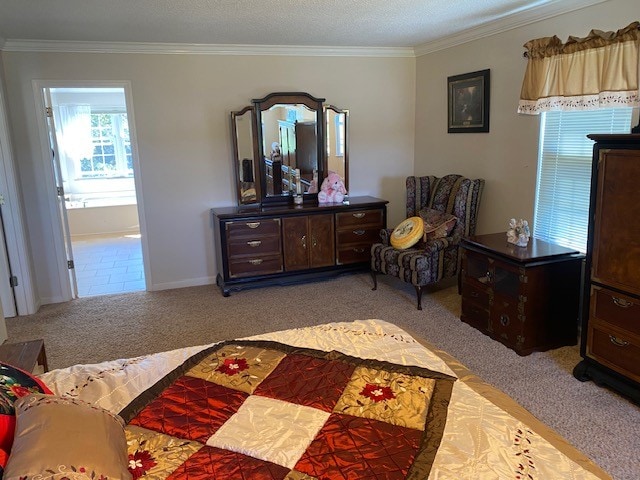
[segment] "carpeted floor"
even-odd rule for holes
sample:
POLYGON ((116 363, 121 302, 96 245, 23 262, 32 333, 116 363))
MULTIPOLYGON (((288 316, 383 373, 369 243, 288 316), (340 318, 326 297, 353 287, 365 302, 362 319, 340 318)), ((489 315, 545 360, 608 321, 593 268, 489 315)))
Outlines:
POLYGON ((80 299, 69 303, 43 306, 37 314, 8 319, 9 342, 44 338, 50 368, 60 368, 79 363, 92 363, 268 332, 331 322, 375 318, 391 322, 423 338, 457 358, 480 377, 507 393, 590 457, 616 479, 633 480, 640 478, 640 436, 637 431, 640 420, 640 407, 606 389, 589 382, 581 383, 573 378, 571 371, 580 358, 577 345, 522 357, 459 320, 460 300, 455 286, 424 293, 422 312, 416 309, 414 288, 389 277, 379 277, 378 291, 371 291, 371 280, 368 274, 356 274, 321 282, 246 290, 224 298, 215 286, 194 287, 156 292, 141 292, 80 299))

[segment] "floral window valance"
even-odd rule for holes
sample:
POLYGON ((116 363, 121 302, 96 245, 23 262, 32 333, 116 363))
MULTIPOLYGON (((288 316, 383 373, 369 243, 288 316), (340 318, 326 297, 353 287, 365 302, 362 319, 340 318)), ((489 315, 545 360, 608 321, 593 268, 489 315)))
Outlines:
POLYGON ((635 22, 615 33, 592 30, 588 36, 583 38, 571 36, 565 44, 556 36, 531 40, 524 45, 528 62, 522 87, 518 109, 518 113, 531 114, 554 110, 586 110, 627 106, 636 107, 640 105, 639 88, 639 80, 640 22, 635 22))

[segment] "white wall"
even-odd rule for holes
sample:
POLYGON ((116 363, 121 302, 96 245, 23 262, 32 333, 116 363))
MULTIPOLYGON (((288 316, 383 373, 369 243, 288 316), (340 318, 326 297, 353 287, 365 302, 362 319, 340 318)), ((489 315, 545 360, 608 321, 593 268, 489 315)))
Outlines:
POLYGON ((233 182, 229 112, 249 105, 251 100, 276 91, 305 91, 315 96, 327 98, 327 103, 350 109, 350 194, 378 196, 390 200, 389 224, 394 225, 402 219, 404 207, 404 178, 413 173, 415 118, 415 58, 262 56, 39 53, 4 51, 3 56, 16 161, 19 172, 39 293, 44 303, 58 301, 61 294, 50 241, 53 226, 46 207, 45 163, 40 150, 32 80, 129 80, 131 84, 140 160, 142 190, 148 239, 151 287, 157 289, 213 283, 216 272, 210 214, 211 207, 234 205, 236 197, 233 182))
POLYGON ((607 2, 452 48, 422 56, 417 58, 416 101, 416 150, 415 171, 417 175, 456 173, 486 180, 479 216, 478 234, 506 231, 509 217, 520 217, 532 220, 535 192, 539 130, 539 117, 518 115, 516 111, 526 64, 522 45, 531 39, 556 35, 566 42, 568 35, 586 36, 591 29, 617 30, 640 18, 640 3, 636 0, 611 0, 607 2), (485 69, 491 69, 490 133, 447 134, 447 77, 485 69))
POLYGON ((110 234, 125 233, 134 234, 140 232, 138 217, 137 205, 121 205, 94 207, 67 209, 68 222, 70 231, 72 238, 110 234))

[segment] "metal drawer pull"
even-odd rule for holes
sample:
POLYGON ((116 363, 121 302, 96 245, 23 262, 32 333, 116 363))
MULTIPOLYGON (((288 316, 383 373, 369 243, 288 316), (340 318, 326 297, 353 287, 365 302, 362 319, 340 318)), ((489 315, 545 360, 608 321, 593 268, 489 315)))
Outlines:
POLYGON ((246 226, 252 229, 254 229, 260 226, 260 222, 249 222, 245 224, 247 225, 246 226))
POLYGON ((253 265, 259 265, 264 261, 261 259, 252 259, 248 261, 250 262, 249 263, 253 265))
POLYGON ((302 246, 306 249, 307 245, 306 244, 306 235, 304 236, 302 236, 301 241, 302 246))
POLYGON ((364 217, 365 215, 365 213, 360 212, 358 213, 352 213, 353 217, 360 219, 364 217))
POLYGON ((255 247, 260 246, 262 242, 260 241, 249 241, 248 240, 247 245, 251 247, 255 247))
POLYGON ((502 326, 508 326, 510 320, 508 315, 502 314, 500 317, 500 322, 502 326))
POLYGON ((470 291, 470 296, 474 298, 478 298, 479 296, 479 294, 477 292, 473 291, 471 293, 470 291))
POLYGON ((619 339, 613 335, 609 335, 610 341, 615 345, 621 347, 625 347, 629 345, 629 342, 622 340, 619 339))
POLYGON ((627 300, 617 297, 612 297, 614 304, 619 307, 623 308, 627 308, 632 307, 633 303, 627 300))
POLYGON ((359 230, 354 230, 353 232, 354 234, 359 236, 364 235, 366 231, 362 229, 357 229, 359 230))
POLYGON ((363 248, 353 248, 353 251, 357 253, 364 253, 365 251, 365 249, 363 248))

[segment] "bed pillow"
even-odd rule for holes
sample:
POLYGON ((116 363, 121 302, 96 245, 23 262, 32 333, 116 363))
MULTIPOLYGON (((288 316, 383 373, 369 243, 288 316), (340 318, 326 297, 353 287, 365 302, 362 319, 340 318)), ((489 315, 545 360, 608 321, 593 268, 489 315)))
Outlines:
MULTIPOLYGON (((52 393, 41 380, 23 370, 5 363, 0 362, 0 450, 8 453, 11 449, 14 434, 15 424, 15 417, 14 402, 20 398, 33 393, 52 393)), ((4 466, 3 455, 0 454, 0 466, 4 466)))
POLYGON ((48 478, 52 472, 56 472, 55 478, 94 478, 125 479, 130 480, 132 476, 128 469, 128 459, 123 420, 119 416, 108 411, 73 398, 39 394, 33 394, 15 401, 16 419, 16 431, 13 447, 4 472, 4 480, 18 480, 22 478, 32 478, 41 475, 48 478))
POLYGON ((424 222, 424 233, 423 238, 425 242, 431 240, 449 236, 455 226, 457 219, 454 215, 428 208, 420 210, 419 214, 424 222))

